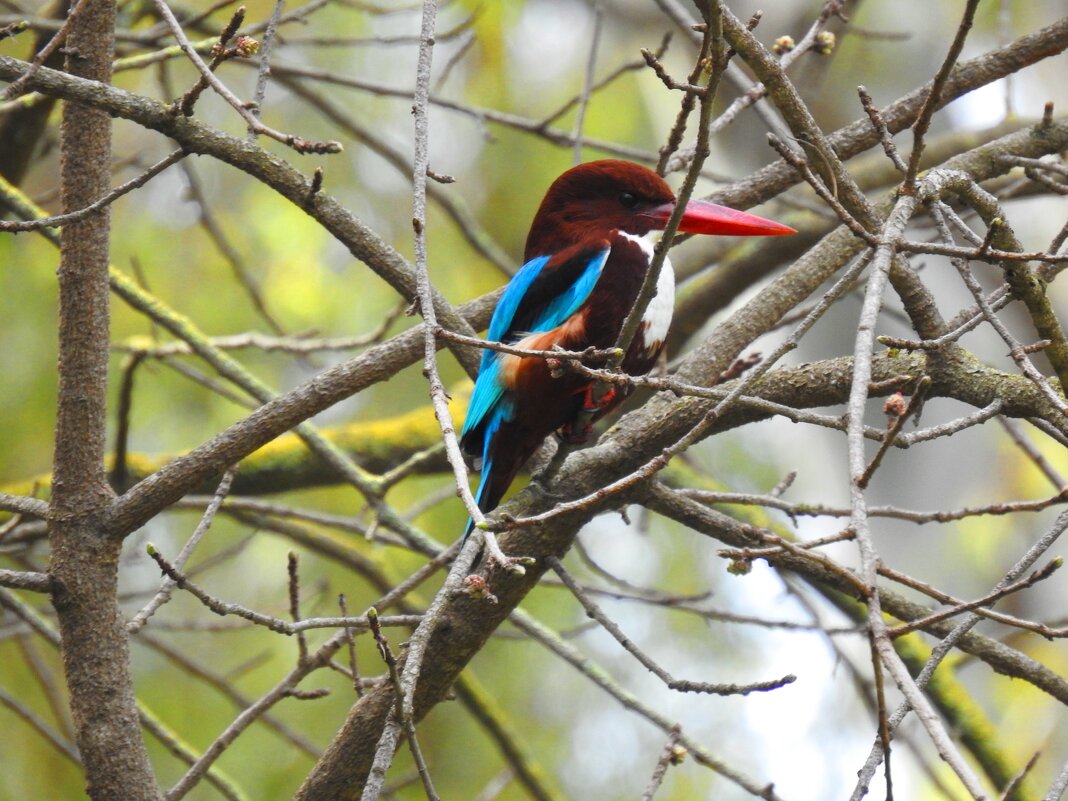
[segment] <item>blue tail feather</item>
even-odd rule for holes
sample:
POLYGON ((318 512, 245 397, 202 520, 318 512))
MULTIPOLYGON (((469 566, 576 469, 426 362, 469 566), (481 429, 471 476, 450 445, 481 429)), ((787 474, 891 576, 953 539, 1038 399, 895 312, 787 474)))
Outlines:
MULTIPOLYGON (((494 456, 493 441, 502 423, 510 419, 514 411, 514 405, 509 397, 504 396, 492 411, 482 433, 483 438, 482 461, 480 479, 475 498, 477 505, 483 512, 490 511, 484 507, 483 498, 492 481, 494 456)), ((474 519, 469 517, 465 528, 464 542, 474 528, 474 519)))

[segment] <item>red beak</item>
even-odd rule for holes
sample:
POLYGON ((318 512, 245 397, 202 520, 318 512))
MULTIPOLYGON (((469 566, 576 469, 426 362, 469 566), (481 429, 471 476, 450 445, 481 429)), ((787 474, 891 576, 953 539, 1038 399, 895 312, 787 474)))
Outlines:
MULTIPOLYGON (((687 205, 678 230, 687 233, 740 236, 777 236, 793 234, 797 231, 788 226, 737 210, 699 200, 690 200, 687 205)), ((675 208, 675 203, 667 203, 647 211, 645 215, 657 221, 659 228, 664 228, 675 208)))

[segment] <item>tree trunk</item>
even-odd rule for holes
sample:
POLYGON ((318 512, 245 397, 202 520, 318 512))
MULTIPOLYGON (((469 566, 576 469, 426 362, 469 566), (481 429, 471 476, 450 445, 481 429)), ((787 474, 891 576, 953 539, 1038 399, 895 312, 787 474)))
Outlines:
MULTIPOLYGON (((65 673, 89 795, 96 801, 155 799, 160 797, 142 737, 130 675, 127 635, 117 600, 118 557, 122 541, 105 536, 101 523, 112 497, 104 469, 109 323, 109 214, 106 210, 63 228, 59 274, 59 379, 50 524, 52 593, 62 636, 65 673)), ((66 103, 63 111, 61 180, 64 212, 87 206, 110 189, 111 125, 108 114, 79 104, 66 103)), ((67 72, 107 83, 111 76, 115 6, 112 0, 90 0, 75 17, 67 42, 67 72)))

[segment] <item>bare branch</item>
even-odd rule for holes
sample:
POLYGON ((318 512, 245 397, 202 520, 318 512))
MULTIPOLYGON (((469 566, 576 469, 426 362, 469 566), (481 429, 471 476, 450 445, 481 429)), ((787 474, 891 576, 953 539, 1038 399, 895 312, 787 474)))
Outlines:
POLYGON ((342 148, 340 143, 335 141, 318 141, 310 140, 291 134, 285 134, 265 125, 249 110, 248 105, 235 96, 214 74, 190 42, 165 0, 154 0, 156 10, 168 25, 183 52, 197 68, 206 82, 234 108, 256 134, 267 136, 291 147, 299 153, 339 153, 342 148))
POLYGON ((46 573, 26 571, 17 571, 0 568, 0 587, 5 587, 11 589, 20 589, 49 594, 52 590, 51 577, 46 573))
POLYGON ((968 0, 954 40, 941 67, 933 80, 928 94, 913 125, 913 147, 911 152, 903 185, 904 191, 913 191, 924 146, 924 139, 935 110, 939 104, 944 87, 961 52, 970 29, 980 0, 968 0))
POLYGON ((752 692, 764 692, 777 689, 792 683, 797 677, 791 674, 778 679, 742 685, 734 684, 719 684, 675 679, 625 636, 622 631, 589 597, 565 569, 558 559, 552 556, 549 560, 549 565, 584 608, 588 616, 598 622, 616 641, 645 667, 663 681, 670 690, 721 695, 747 695, 752 692))

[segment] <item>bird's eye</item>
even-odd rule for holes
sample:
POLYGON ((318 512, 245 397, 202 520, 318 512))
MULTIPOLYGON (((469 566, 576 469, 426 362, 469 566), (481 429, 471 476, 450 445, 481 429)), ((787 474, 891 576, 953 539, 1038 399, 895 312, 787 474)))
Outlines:
POLYGON ((619 195, 618 199, 622 206, 628 209, 632 209, 636 207, 638 203, 638 198, 633 193, 625 192, 619 195))

